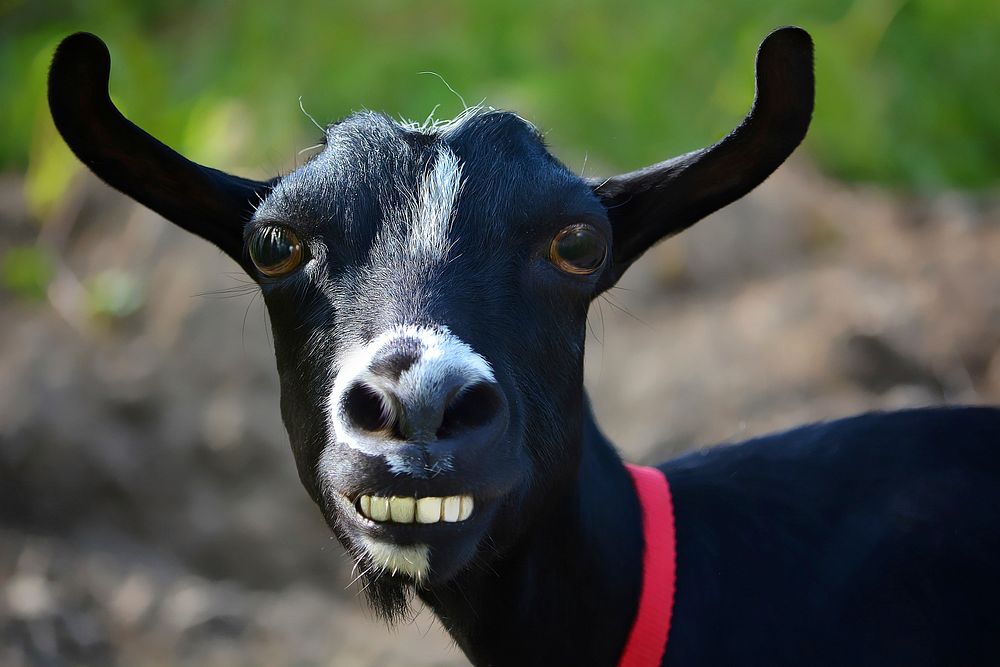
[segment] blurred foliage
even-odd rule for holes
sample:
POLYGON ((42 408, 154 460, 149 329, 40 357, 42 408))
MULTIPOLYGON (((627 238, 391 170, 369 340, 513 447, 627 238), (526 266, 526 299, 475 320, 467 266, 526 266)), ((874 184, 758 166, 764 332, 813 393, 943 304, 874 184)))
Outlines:
POLYGON ((131 274, 121 270, 109 269, 99 273, 89 280, 85 286, 88 311, 93 316, 107 318, 121 318, 132 314, 137 311, 143 302, 144 293, 136 278, 131 274))
POLYGON ((194 159, 255 176, 293 168, 299 149, 315 143, 318 132, 298 104, 323 123, 364 107, 418 119, 456 115, 462 103, 428 70, 439 74, 468 101, 515 109, 541 127, 569 166, 595 174, 654 162, 715 140, 739 121, 752 100, 752 56, 762 36, 779 24, 799 24, 811 31, 817 44, 818 107, 806 150, 828 171, 837 176, 915 188, 993 186, 1000 171, 1000 91, 995 72, 1000 30, 1000 2, 989 0, 811 0, 696 2, 557 0, 545 3, 523 0, 415 3, 308 0, 285 3, 238 3, 221 0, 169 1, 0 0, 0 125, 0 169, 27 169, 30 204, 41 214, 55 202, 79 166, 59 140, 47 113, 44 95, 46 69, 58 39, 75 30, 95 31, 109 43, 114 59, 111 92, 123 111, 146 129, 194 159))
POLYGON ((40 300, 45 298, 47 287, 55 272, 55 268, 53 260, 45 250, 36 246, 18 246, 7 250, 0 258, 0 286, 9 291, 23 298, 31 300, 40 300))

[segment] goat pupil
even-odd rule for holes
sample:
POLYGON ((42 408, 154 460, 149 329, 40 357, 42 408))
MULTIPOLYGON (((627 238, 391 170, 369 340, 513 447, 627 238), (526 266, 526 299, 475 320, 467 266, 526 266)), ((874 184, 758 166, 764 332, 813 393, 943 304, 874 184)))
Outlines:
POLYGON ((603 263, 606 253, 606 245, 602 237, 592 227, 585 225, 573 225, 562 230, 553 240, 550 250, 550 259, 562 270, 570 273, 581 274, 588 274, 597 270, 603 263))
POLYGON ((277 226, 269 226, 257 230, 252 236, 249 243, 249 254, 256 267, 265 275, 271 277, 283 275, 295 269, 301 261, 302 255, 302 246, 297 236, 289 229, 277 226))

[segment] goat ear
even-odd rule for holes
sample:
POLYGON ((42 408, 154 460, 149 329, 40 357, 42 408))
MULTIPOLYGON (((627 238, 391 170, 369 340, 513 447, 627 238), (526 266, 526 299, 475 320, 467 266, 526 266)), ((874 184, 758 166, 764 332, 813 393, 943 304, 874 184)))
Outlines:
POLYGON ((591 186, 606 208, 612 225, 615 266, 608 284, 614 282, 642 253, 659 240, 677 234, 707 215, 745 195, 769 176, 791 153, 805 136, 812 115, 814 90, 812 42, 808 32, 796 27, 783 27, 769 34, 760 45, 756 58, 756 94, 751 110, 738 127, 716 144, 640 170, 603 180, 592 180, 591 186))
POLYGON ((94 35, 80 32, 67 37, 57 48, 49 73, 48 100, 54 122, 67 144, 82 162, 107 183, 187 230, 212 242, 242 265, 247 266, 243 251, 243 228, 260 198, 272 184, 236 177, 189 161, 126 119, 112 103, 108 93, 111 58, 105 43, 94 35))

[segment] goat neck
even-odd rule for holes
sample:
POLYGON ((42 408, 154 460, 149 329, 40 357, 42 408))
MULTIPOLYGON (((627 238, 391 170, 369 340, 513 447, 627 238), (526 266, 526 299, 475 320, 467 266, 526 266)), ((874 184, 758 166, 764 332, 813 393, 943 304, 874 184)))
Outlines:
POLYGON ((576 477, 548 497, 545 507, 525 514, 525 520, 533 521, 520 542, 503 557, 482 568, 470 569, 448 584, 419 591, 421 598, 428 604, 474 664, 615 664, 625 643, 637 605, 641 584, 642 532, 640 508, 631 478, 615 450, 598 428, 588 404, 583 412, 582 455, 576 477), (593 632, 596 618, 600 632, 593 632))

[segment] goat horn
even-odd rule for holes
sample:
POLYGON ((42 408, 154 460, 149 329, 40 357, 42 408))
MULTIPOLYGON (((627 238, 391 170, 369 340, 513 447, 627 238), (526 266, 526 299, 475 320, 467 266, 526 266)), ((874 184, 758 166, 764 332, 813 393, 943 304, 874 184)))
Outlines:
POLYGON ((126 119, 113 104, 108 93, 111 59, 106 44, 93 34, 81 32, 65 38, 55 52, 48 78, 48 101, 55 125, 69 146, 81 161, 107 183, 184 228, 211 241, 243 265, 242 230, 260 196, 270 188, 271 184, 233 176, 188 160, 126 119))

